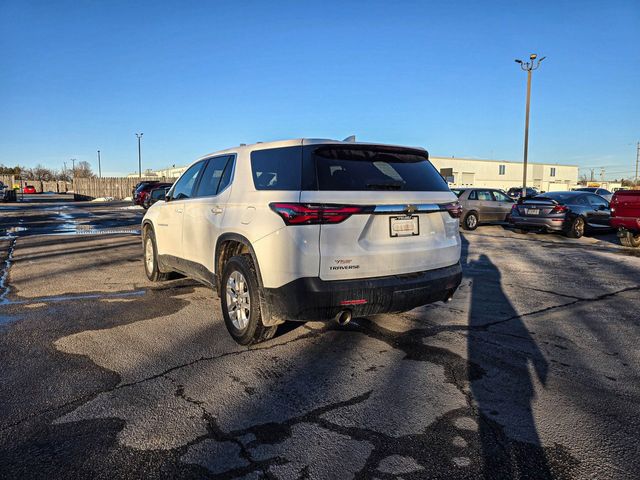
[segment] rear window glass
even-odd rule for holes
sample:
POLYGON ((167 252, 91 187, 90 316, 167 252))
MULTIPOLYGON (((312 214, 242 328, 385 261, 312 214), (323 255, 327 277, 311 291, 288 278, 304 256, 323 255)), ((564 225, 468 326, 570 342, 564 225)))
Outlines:
POLYGON ((572 202, 576 199, 582 195, 569 192, 548 192, 537 196, 534 198, 542 200, 547 199, 551 199, 556 201, 560 203, 572 202))
POLYGON ((392 190, 417 191, 449 191, 449 187, 443 178, 428 160, 426 152, 379 147, 364 147, 322 146, 315 149, 312 154, 316 168, 318 189, 339 191, 392 190))
POLYGON ((258 150, 251 152, 251 162, 254 185, 257 190, 301 190, 301 177, 302 149, 299 147, 286 147, 272 149, 258 150))

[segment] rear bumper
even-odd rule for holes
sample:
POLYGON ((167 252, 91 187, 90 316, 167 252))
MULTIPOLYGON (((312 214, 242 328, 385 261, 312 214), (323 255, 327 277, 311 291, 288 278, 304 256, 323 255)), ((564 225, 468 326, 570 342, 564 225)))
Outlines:
POLYGON ((565 218, 532 217, 524 217, 511 215, 509 220, 512 225, 519 228, 544 228, 549 230, 560 231, 564 230, 565 218))
POLYGON ((611 217, 610 221, 610 225, 614 228, 622 228, 631 231, 636 232, 640 232, 640 218, 626 217, 611 217))
POLYGON ((284 320, 326 320, 334 318, 341 311, 350 310, 354 317, 386 313, 407 311, 422 305, 445 300, 451 296, 461 283, 462 275, 461 265, 458 263, 448 267, 410 274, 354 280, 324 281, 317 277, 308 277, 295 280, 281 287, 265 289, 265 296, 270 308, 272 317, 284 320))

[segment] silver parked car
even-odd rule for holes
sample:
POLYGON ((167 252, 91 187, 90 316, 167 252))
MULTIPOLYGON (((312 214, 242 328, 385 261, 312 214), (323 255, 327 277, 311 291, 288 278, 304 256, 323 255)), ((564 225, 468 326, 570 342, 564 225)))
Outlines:
POLYGON ((613 194, 609 191, 603 188, 597 187, 582 187, 584 188, 578 188, 573 190, 576 191, 589 192, 600 196, 607 200, 609 202, 611 202, 613 194))
POLYGON ((514 204, 514 200, 501 190, 486 188, 460 188, 462 189, 451 189, 458 197, 462 208, 461 225, 466 230, 475 230, 480 223, 492 223, 508 221, 508 217, 514 204))

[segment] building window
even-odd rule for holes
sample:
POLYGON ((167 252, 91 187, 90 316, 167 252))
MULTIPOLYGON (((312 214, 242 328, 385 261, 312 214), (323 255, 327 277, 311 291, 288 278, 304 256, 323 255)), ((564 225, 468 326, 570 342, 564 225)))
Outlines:
POLYGON ((499 165, 499 175, 505 175, 506 167, 505 165, 499 165))
POLYGON ((556 169, 555 167, 551 167, 550 170, 550 175, 551 177, 555 177, 556 175, 556 169))

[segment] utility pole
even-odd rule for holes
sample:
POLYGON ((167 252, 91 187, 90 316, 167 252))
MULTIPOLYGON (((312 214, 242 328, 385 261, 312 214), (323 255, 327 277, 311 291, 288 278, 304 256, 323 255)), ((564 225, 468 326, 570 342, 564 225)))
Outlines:
POLYGON ((593 182, 594 180, 594 170, 592 167, 590 170, 591 173, 590 177, 590 181, 593 182))
POLYGON ((521 198, 525 198, 526 194, 527 171, 528 155, 528 147, 529 125, 530 101, 531 83, 532 71, 538 69, 541 62, 547 57, 543 57, 536 61, 538 54, 530 54, 530 62, 524 62, 516 58, 515 62, 519 64, 522 70, 527 72, 527 83, 526 106, 525 128, 524 143, 523 178, 523 184, 521 198))
POLYGON ((101 163, 100 150, 97 150, 98 165, 99 169, 99 178, 101 178, 101 163))
POLYGON ((137 133, 135 134, 138 140, 138 153, 139 171, 139 178, 141 178, 141 139, 143 135, 143 133, 137 133))
POLYGON ((75 163, 76 159, 74 158, 75 159, 71 159, 72 165, 72 186, 74 189, 75 192, 75 163))

